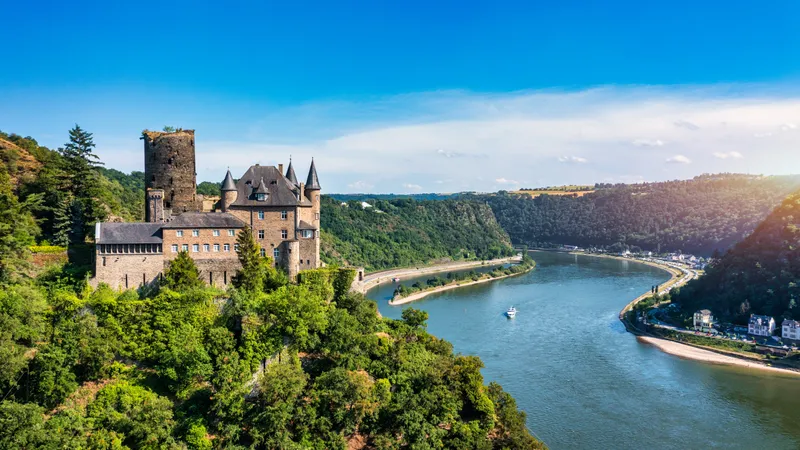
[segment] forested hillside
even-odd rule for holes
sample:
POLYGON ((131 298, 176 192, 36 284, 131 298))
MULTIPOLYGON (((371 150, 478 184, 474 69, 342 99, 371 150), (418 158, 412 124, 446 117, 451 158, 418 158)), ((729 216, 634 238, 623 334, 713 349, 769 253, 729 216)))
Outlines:
POLYGON ((366 202, 372 206, 363 208, 360 201, 350 201, 345 204, 323 195, 322 206, 322 257, 327 263, 338 262, 365 267, 370 270, 407 266, 439 260, 456 260, 468 258, 488 259, 511 255, 512 251, 508 237, 496 221, 490 208, 482 202, 459 200, 427 201, 416 201, 411 199, 377 200, 366 202))
POLYGON ((745 324, 750 313, 772 315, 780 323, 782 317, 800 319, 800 237, 800 190, 784 200, 756 229, 751 235, 735 246, 718 261, 708 268, 705 275, 689 283, 674 296, 672 300, 683 305, 683 310, 689 312, 703 308, 711 309, 714 314, 745 324))
POLYGON ((142 171, 127 175, 116 170, 103 168, 101 163, 94 154, 94 145, 91 134, 77 126, 65 134, 66 145, 56 150, 40 146, 34 138, 0 132, 0 171, 7 174, 10 188, 21 202, 30 204, 30 211, 35 218, 40 229, 36 231, 38 238, 57 245, 82 242, 92 233, 94 222, 117 217, 124 220, 142 220, 144 212, 144 179, 142 171))
POLYGON ((609 186, 580 197, 542 195, 535 198, 501 192, 495 195, 469 195, 465 197, 488 202, 500 224, 510 235, 512 242, 534 246, 557 244, 604 247, 616 250, 626 248, 667 251, 681 251, 709 256, 716 250, 724 251, 748 235, 787 194, 800 187, 800 176, 757 176, 729 174, 699 176, 691 180, 609 186))
MULTIPOLYGON (((63 276, 61 267, 55 267, 33 280, 13 274, 0 282, 0 449, 68 448, 139 449, 364 449, 368 448, 533 449, 545 447, 530 435, 512 397, 494 383, 485 386, 480 371, 482 364, 478 357, 455 355, 451 344, 426 333, 427 312, 405 309, 402 320, 380 319, 375 303, 348 291, 355 271, 331 268, 303 272, 297 283, 290 283, 261 253, 250 231, 239 234, 239 256, 243 267, 228 292, 204 287, 189 253, 180 253, 170 266, 160 287, 116 292, 102 285, 94 291, 63 276)), ((10 218, 0 210, 0 225, 7 226, 10 218)))

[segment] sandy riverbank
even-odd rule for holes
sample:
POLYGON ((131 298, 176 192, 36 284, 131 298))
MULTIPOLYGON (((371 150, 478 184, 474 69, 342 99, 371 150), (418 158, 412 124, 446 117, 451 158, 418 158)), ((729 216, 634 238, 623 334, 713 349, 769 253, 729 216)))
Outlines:
MULTIPOLYGON (((800 376, 800 372, 788 369, 769 366, 764 363, 726 355, 719 353, 672 341, 651 336, 637 335, 637 341, 655 346, 660 350, 681 358, 694 360, 713 364, 728 365, 768 371, 778 373, 795 376, 800 376)), ((645 264, 665 270, 671 274, 671 279, 662 284, 663 289, 677 284, 683 280, 683 273, 675 268, 655 262, 649 261, 631 260, 640 263, 645 264)), ((625 322, 624 315, 637 303, 651 296, 651 292, 646 292, 627 304, 620 313, 620 320, 625 322)), ((590 256, 610 258, 624 260, 630 259, 608 255, 601 255, 587 254, 590 256)))
POLYGON ((648 336, 639 336, 636 338, 640 341, 654 346, 665 352, 682 358, 695 360, 715 364, 730 365, 770 371, 795 376, 800 376, 800 372, 788 369, 769 366, 762 363, 724 355, 718 353, 671 341, 648 336))
POLYGON ((484 261, 460 261, 429 266, 408 268, 402 268, 372 273, 365 276, 364 280, 354 285, 353 290, 365 294, 370 289, 387 282, 391 282, 394 278, 405 279, 423 275, 466 269, 475 267, 500 265, 521 260, 515 256, 511 257, 484 261))
MULTIPOLYGON (((405 297, 389 301, 389 305, 396 306, 406 304, 426 297, 429 295, 446 291, 453 289, 475 285, 487 282, 494 281, 518 275, 521 275, 529 272, 529 270, 523 272, 492 278, 486 278, 475 281, 471 281, 462 283, 456 283, 437 287, 437 288, 420 291, 405 297)), ((532 266, 531 271, 532 269, 536 266, 532 266)))

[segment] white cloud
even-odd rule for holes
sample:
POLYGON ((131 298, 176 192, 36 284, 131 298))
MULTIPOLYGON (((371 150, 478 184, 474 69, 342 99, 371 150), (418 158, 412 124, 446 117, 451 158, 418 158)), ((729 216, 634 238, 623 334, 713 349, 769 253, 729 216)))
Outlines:
POLYGON ((683 155, 676 155, 671 157, 670 157, 665 160, 668 163, 687 164, 691 163, 691 160, 687 157, 683 155))
POLYGON ((698 130, 700 127, 693 123, 685 120, 680 120, 673 122, 676 127, 684 128, 689 130, 694 131, 698 130))
POLYGON ((365 191, 374 188, 374 185, 370 183, 360 180, 355 182, 354 182, 347 185, 348 188, 352 189, 365 191))
POLYGON ((585 158, 576 156, 560 156, 558 159, 559 162, 564 163, 586 163, 589 161, 585 158))
POLYGON ((756 133, 755 132, 754 137, 759 138, 763 138, 772 136, 772 133, 770 132, 766 132, 764 133, 756 133))
POLYGON ((780 126, 780 130, 783 131, 789 131, 797 129, 797 125, 793 123, 785 123, 780 126))
POLYGON ((649 147, 660 147, 662 146, 666 143, 660 139, 656 140, 641 139, 637 139, 633 141, 632 140, 632 144, 636 146, 649 147))
POLYGON ((421 190, 422 188, 420 185, 416 184, 404 183, 403 186, 406 189, 417 191, 421 190))
POLYGON ((739 159, 744 158, 742 154, 736 151, 731 151, 729 152, 714 152, 713 154, 716 158, 723 159, 731 158, 732 159, 739 159))
MULTIPOLYGON (((365 101, 314 103, 295 108, 247 109, 247 116, 235 109, 214 109, 219 116, 196 121, 198 181, 221 181, 228 165, 237 178, 252 164, 286 164, 291 154, 299 180, 305 180, 311 157, 315 157, 323 192, 393 192, 405 183, 429 187, 484 191, 526 179, 537 179, 536 185, 585 184, 641 173, 649 181, 727 171, 732 152, 748 156, 747 170, 753 173, 775 174, 800 173, 800 159, 795 156, 800 144, 800 132, 789 125, 800 124, 800 89, 792 86, 729 85, 725 86, 643 87, 608 87, 579 91, 527 91, 497 94, 456 91, 416 93, 365 101), (676 164, 670 169, 652 170, 671 155, 681 155, 693 163, 676 164), (588 160, 577 169, 565 159, 573 157, 588 160), (711 151, 727 154, 727 160, 711 157, 711 151), (772 132, 767 144, 756 135, 772 132), (454 180, 445 184, 434 184, 434 180, 454 180), (501 173, 506 183, 494 180, 501 173)), ((108 166, 125 171, 142 170, 140 122, 122 137, 94 134, 99 154, 108 166)), ((148 119, 157 125, 176 121, 157 115, 148 119)))
POLYGON ((502 185, 517 185, 521 184, 518 181, 504 178, 500 177, 502 178, 499 178, 495 179, 495 182, 502 185))

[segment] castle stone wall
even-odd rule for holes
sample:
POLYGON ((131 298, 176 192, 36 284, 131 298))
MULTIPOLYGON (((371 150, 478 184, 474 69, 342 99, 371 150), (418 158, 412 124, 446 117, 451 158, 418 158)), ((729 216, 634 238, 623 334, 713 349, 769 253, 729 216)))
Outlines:
MULTIPOLYGON (((196 193, 195 138, 194 130, 183 130, 175 132, 153 132, 147 131, 143 133, 145 160, 145 188, 164 190, 164 209, 176 214, 188 211, 202 211, 202 202, 198 200, 196 193)), ((152 222, 148 207, 146 221, 152 222)))

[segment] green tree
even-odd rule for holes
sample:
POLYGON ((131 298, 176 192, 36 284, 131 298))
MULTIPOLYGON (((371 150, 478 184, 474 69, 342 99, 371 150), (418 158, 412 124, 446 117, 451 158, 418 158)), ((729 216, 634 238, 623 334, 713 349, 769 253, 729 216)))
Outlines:
POLYGON ((34 244, 34 238, 38 233, 38 228, 29 211, 29 205, 25 203, 20 203, 12 190, 8 175, 0 169, 0 283, 7 282, 25 266, 29 255, 28 246, 34 244))
POLYGON ((256 446, 263 448, 288 448, 293 446, 291 424, 299 408, 301 396, 308 381, 308 376, 304 373, 296 356, 285 362, 273 362, 267 366, 258 381, 258 394, 256 400, 249 409, 248 418, 251 438, 256 446))
POLYGON ((412 308, 408 308, 403 310, 401 314, 403 321, 411 327, 414 328, 426 328, 426 322, 429 316, 426 311, 419 310, 412 308))
POLYGON ((260 248, 253 235, 252 230, 249 226, 245 226, 243 230, 238 233, 237 240, 238 249, 237 253, 239 261, 242 267, 237 273, 233 279, 234 286, 243 291, 256 292, 262 291, 265 283, 266 275, 264 268, 265 258, 260 255, 260 248))
POLYGON ((121 381, 105 387, 99 391, 96 398, 87 408, 87 416, 93 420, 98 426, 117 433, 124 437, 123 443, 130 448, 155 449, 166 448, 175 441, 172 437, 174 425, 172 409, 172 403, 166 398, 162 397, 139 386, 132 385, 125 381, 121 381))
POLYGON ((177 291, 184 291, 195 288, 201 287, 203 284, 199 277, 199 271, 193 260, 186 251, 181 251, 170 263, 164 275, 164 286, 177 291))
POLYGON ((82 129, 76 124, 74 128, 69 131, 69 141, 59 151, 63 159, 64 171, 69 182, 69 190, 74 198, 70 206, 73 235, 73 242, 81 242, 93 223, 104 218, 106 213, 98 198, 102 195, 98 172, 94 169, 102 164, 94 151, 95 145, 93 141, 92 134, 82 129))

